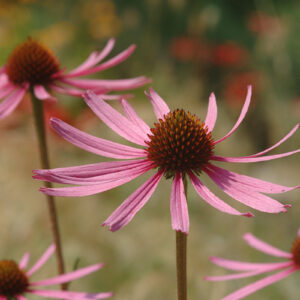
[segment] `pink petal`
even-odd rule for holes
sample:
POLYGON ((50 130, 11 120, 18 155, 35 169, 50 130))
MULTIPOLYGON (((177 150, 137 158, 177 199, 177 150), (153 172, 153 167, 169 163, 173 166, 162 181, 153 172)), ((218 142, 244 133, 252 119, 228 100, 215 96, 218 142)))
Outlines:
POLYGON ((65 83, 73 86, 79 88, 88 89, 92 89, 103 88, 110 91, 124 90, 133 89, 140 87, 150 82, 151 82, 151 80, 144 76, 140 76, 140 77, 131 78, 127 79, 110 80, 90 79, 62 79, 61 81, 65 83))
POLYGON ((25 253, 19 263, 19 268, 21 269, 25 269, 27 266, 30 256, 30 254, 29 253, 25 253))
POLYGON ((281 250, 272 246, 269 244, 261 240, 254 236, 250 233, 248 233, 243 236, 243 237, 246 242, 252 247, 260 251, 273 256, 278 257, 288 258, 290 259, 292 258, 292 254, 281 250))
POLYGON ((20 88, 16 89, 14 93, 11 94, 5 99, 0 103, 0 120, 3 119, 11 113, 17 106, 23 98, 27 90, 27 87, 23 87, 25 88, 20 88))
POLYGON ((172 228, 173 230, 180 231, 186 234, 188 234, 189 230, 189 217, 187 204, 186 199, 183 182, 182 178, 182 174, 179 172, 177 172, 173 181, 170 202, 170 208, 172 223, 172 228))
POLYGON ((27 292, 32 294, 37 295, 44 297, 55 298, 62 298, 68 300, 84 300, 101 299, 105 299, 110 297, 114 294, 110 293, 102 293, 94 294, 83 292, 75 292, 65 291, 45 290, 27 290, 27 292))
POLYGON ((265 161, 272 160, 289 156, 297 153, 300 152, 300 148, 296 150, 280 154, 275 155, 271 155, 260 157, 248 157, 250 158, 244 157, 230 157, 216 156, 212 156, 211 159, 217 161, 229 162, 234 163, 248 163, 265 161))
POLYGON ((69 273, 57 276, 56 277, 44 280, 31 283, 30 286, 43 286, 60 284, 72 281, 85 276, 98 270, 102 268, 103 267, 103 263, 99 263, 94 265, 77 270, 69 273))
POLYGON ((45 88, 41 85, 34 85, 34 95, 40 100, 45 100, 53 102, 56 102, 57 100, 56 98, 49 94, 45 88))
POLYGON ((190 171, 189 176, 195 189, 201 198, 209 204, 215 208, 223 212, 234 215, 240 215, 249 217, 253 217, 253 216, 250 212, 244 213, 242 213, 233 208, 226 203, 220 199, 209 190, 200 180, 200 179, 191 172, 190 171))
POLYGON ((88 91, 84 96, 85 100, 88 105, 101 120, 109 127, 114 131, 124 138, 134 143, 144 146, 146 146, 145 141, 147 138, 140 128, 134 124, 126 118, 100 98, 93 93, 92 91, 88 91))
POLYGON ((14 85, 10 84, 8 86, 4 87, 0 87, 0 99, 4 98, 10 94, 12 92, 17 89, 14 85))
POLYGON ((110 53, 114 46, 115 42, 115 40, 113 39, 109 39, 106 45, 103 50, 99 53, 95 52, 91 53, 91 54, 85 62, 84 62, 79 66, 68 73, 65 77, 70 77, 79 76, 80 73, 92 67, 98 63, 102 60, 110 53))
POLYGON ((156 188, 163 174, 162 172, 158 172, 149 179, 133 193, 115 210, 103 224, 103 226, 109 226, 110 231, 116 231, 120 229, 129 223, 133 218, 138 211, 145 205, 152 195, 156 188))
POLYGON ((241 299, 257 291, 282 279, 283 279, 289 275, 297 270, 297 268, 291 268, 275 274, 274 274, 257 281, 242 288, 229 295, 222 299, 223 300, 236 300, 241 299))
POLYGON ((146 153, 144 149, 139 149, 117 143, 106 140, 101 138, 95 137, 81 131, 66 123, 61 120, 55 118, 51 118, 50 123, 54 130, 64 138, 64 139, 78 147, 87 151, 103 156, 112 158, 125 159, 137 158, 146 156, 146 153))
MULTIPOLYGON (((132 94, 113 94, 109 95, 105 94, 101 94, 99 95, 102 99, 107 100, 119 100, 132 98, 135 96, 132 94)), ((97 91, 96 93, 94 89, 95 94, 97 94, 97 91)))
POLYGON ((144 173, 153 168, 153 163, 146 160, 141 160, 139 161, 117 161, 109 162, 87 165, 65 168, 61 168, 48 170, 36 170, 32 171, 36 174, 33 178, 53 182, 65 184, 92 185, 100 185, 105 182, 106 184, 109 182, 118 180, 138 174, 144 173))
POLYGON ((125 114, 126 114, 126 117, 133 123, 139 127, 146 137, 149 132, 150 134, 150 127, 140 118, 132 107, 125 99, 121 100, 121 104, 125 114))
POLYGON ((149 90, 149 95, 145 90, 145 94, 151 102, 152 105, 156 116, 158 120, 164 118, 164 115, 168 114, 170 111, 169 107, 168 106, 164 100, 150 87, 149 90))
MULTIPOLYGON (((18 300, 27 300, 27 298, 21 295, 17 295, 16 298, 18 300)), ((0 300, 5 299, 7 298, 0 298, 0 300)))
POLYGON ((267 196, 246 188, 241 184, 237 182, 232 181, 229 177, 225 178, 220 174, 218 172, 210 170, 206 168, 204 170, 215 183, 227 194, 236 200, 248 206, 260 211, 271 213, 286 212, 285 206, 279 202, 267 196))
POLYGON ((300 186, 288 187, 272 183, 265 181, 252 177, 247 176, 232 172, 227 170, 210 164, 209 167, 211 169, 225 178, 233 183, 236 182, 239 184, 241 184, 246 188, 254 191, 266 193, 283 193, 297 188, 300 186))
POLYGON ((83 96, 84 90, 72 88, 64 86, 60 86, 56 84, 51 84, 50 87, 52 90, 56 92, 64 95, 65 94, 72 96, 81 97, 83 96))
POLYGON ((53 243, 45 252, 41 257, 27 273, 26 271, 27 276, 31 276, 32 275, 38 270, 47 262, 50 257, 54 252, 56 247, 55 246, 53 243))
POLYGON ((217 116, 217 106, 216 99, 214 93, 211 93, 210 97, 209 98, 209 102, 208 109, 206 117, 205 122, 204 122, 207 127, 209 132, 213 131, 216 122, 217 116))
POLYGON ((300 229, 299 227, 297 234, 297 236, 300 236, 300 229))
POLYGON ((252 88, 251 86, 248 86, 247 94, 246 99, 244 104, 240 115, 236 123, 230 131, 222 138, 214 142, 214 144, 216 144, 226 139, 234 133, 235 131, 239 126, 243 120, 248 110, 248 108, 250 104, 251 100, 252 88))
POLYGON ((0 300, 7 300, 7 298, 3 296, 0 295, 0 300))
POLYGON ((46 194, 54 196, 71 197, 78 197, 90 195, 103 192, 104 191, 109 190, 113 188, 121 185, 132 180, 148 171, 148 169, 147 168, 142 170, 134 172, 130 175, 123 177, 119 179, 109 181, 105 181, 101 183, 93 185, 88 185, 71 187, 53 188, 40 188, 40 191, 46 194))
POLYGON ((210 260, 215 264, 219 266, 230 270, 243 271, 252 271, 260 269, 271 268, 275 267, 282 268, 291 266, 294 263, 290 261, 286 262, 272 263, 254 263, 244 262, 232 260, 225 259, 218 257, 211 257, 210 260))
POLYGON ((14 84, 10 83, 8 76, 4 73, 4 74, 0 72, 0 86, 1 90, 4 86, 11 84, 12 85, 14 84))
POLYGON ((131 45, 131 46, 127 48, 127 49, 120 53, 116 56, 112 58, 98 66, 93 68, 84 70, 85 71, 75 73, 70 76, 69 74, 65 77, 73 77, 84 76, 90 74, 91 74, 105 70, 114 66, 122 62, 128 58, 134 51, 136 47, 135 45, 131 45))

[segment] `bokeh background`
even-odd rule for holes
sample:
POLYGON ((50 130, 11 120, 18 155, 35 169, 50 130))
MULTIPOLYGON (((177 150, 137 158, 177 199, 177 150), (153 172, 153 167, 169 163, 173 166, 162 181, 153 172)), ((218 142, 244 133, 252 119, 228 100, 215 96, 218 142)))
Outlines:
MULTIPOLYGON (((119 0, 9 1, 0 0, 0 62, 3 66, 11 50, 29 35, 43 42, 53 50, 64 67, 70 69, 80 64, 92 51, 101 49, 110 36, 117 39, 114 55, 135 42, 137 49, 129 60, 101 74, 101 78, 118 78, 133 77, 144 74, 154 79, 152 85, 172 108, 184 108, 204 119, 210 92, 216 92, 219 110, 214 138, 219 138, 230 130, 238 116, 246 94, 246 86, 252 83, 254 92, 249 113, 238 131, 225 142, 218 145, 215 153, 230 156, 241 156, 257 152, 277 142, 299 121, 300 109, 300 46, 299 31, 300 5, 298 1, 249 1, 227 0, 199 1, 169 0, 125 1, 119 0)), ((151 200, 126 228, 113 234, 100 226, 115 208, 150 175, 142 177, 113 190, 85 198, 61 198, 57 200, 67 271, 71 271, 77 258, 81 267, 101 261, 105 262, 105 268, 95 274, 71 284, 70 289, 95 292, 102 291, 115 291, 115 300, 157 300, 176 299, 175 234, 171 229, 169 208, 170 182, 163 180, 151 200)), ((277 200, 294 205, 287 214, 272 215, 255 212, 256 217, 251 219, 226 215, 209 206, 190 187, 188 199, 191 225, 188 240, 188 279, 189 299, 215 300, 258 278, 226 282, 212 283, 203 281, 202 276, 226 274, 223 270, 211 264, 208 259, 211 255, 248 261, 270 261, 268 257, 248 247, 241 238, 245 232, 250 232, 284 250, 289 250, 300 225, 300 206, 297 191, 275 196, 277 200)), ((0 257, 18 260, 25 251, 32 252, 32 262, 39 257, 52 241, 45 202, 38 190, 41 183, 31 180, 31 169, 39 168, 38 151, 29 102, 25 100, 15 112, 0 123, 0 185, 1 205, 0 234, 1 240, 0 257)), ((124 142, 92 114, 81 99, 62 97, 57 105, 47 106, 47 115, 57 116, 94 135, 124 142)), ((299 155, 275 161, 250 164, 232 164, 227 168, 237 172, 291 186, 299 183, 299 155)), ((49 140, 52 167, 62 167, 104 161, 104 159, 79 149, 66 142, 49 129, 49 140)), ((299 273, 252 295, 248 299, 299 299, 299 273)), ((130 102, 150 126, 155 121, 151 106, 140 87, 130 102)), ((299 134, 297 134, 272 153, 289 151, 299 147, 299 134)), ((203 175, 203 179, 215 193, 240 210, 249 211, 222 193, 203 175)), ((55 258, 37 276, 53 276, 55 272, 55 258)), ((119 103, 111 103, 118 109, 119 103)))

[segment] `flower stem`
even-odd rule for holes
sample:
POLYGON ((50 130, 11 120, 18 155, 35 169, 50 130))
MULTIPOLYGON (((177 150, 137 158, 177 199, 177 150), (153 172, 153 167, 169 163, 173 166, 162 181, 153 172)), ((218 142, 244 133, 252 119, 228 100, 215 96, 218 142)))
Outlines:
MULTIPOLYGON (((40 155, 41 165, 43 169, 49 169, 50 167, 47 147, 44 117, 43 101, 38 100, 34 95, 33 91, 31 91, 31 97, 34 117, 36 130, 38 138, 39 149, 40 155)), ((45 195, 47 200, 48 210, 50 218, 51 228, 54 240, 56 247, 57 269, 59 274, 64 274, 64 264, 62 252, 61 241, 59 229, 58 220, 55 203, 55 199, 53 196, 45 195)), ((44 181, 44 186, 48 188, 52 187, 52 183, 44 181)), ((66 290, 67 286, 63 283, 61 286, 61 290, 66 290)))
MULTIPOLYGON (((179 231, 176 231, 176 255, 177 277, 177 290, 178 300, 187 300, 187 262, 186 252, 187 250, 187 234, 184 233, 179 231)), ((185 176, 184 179, 185 194, 187 197, 187 181, 185 176)))

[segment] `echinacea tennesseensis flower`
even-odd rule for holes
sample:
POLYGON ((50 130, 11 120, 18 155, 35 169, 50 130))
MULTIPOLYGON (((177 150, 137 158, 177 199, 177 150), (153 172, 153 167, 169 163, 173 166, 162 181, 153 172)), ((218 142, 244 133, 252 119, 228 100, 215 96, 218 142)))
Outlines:
POLYGON ((66 73, 57 59, 50 50, 40 43, 28 37, 26 40, 15 48, 9 57, 6 63, 0 70, 0 99, 4 99, 0 104, 0 119, 4 118, 14 110, 23 98, 26 92, 30 89, 38 100, 43 100, 56 101, 55 97, 49 92, 52 91, 62 94, 66 94, 74 96, 81 96, 86 89, 92 89, 96 94, 100 94, 107 100, 119 99, 121 95, 105 95, 111 91, 119 91, 131 89, 139 87, 149 82, 149 79, 143 76, 129 79, 108 80, 98 79, 87 79, 77 78, 90 74, 102 71, 112 67, 124 61, 131 55, 135 48, 134 44, 114 57, 100 64, 99 63, 110 53, 113 48, 115 43, 115 39, 110 39, 104 48, 101 52, 92 52, 88 58, 78 67, 66 73))
POLYGON ((39 289, 39 287, 67 283, 79 278, 83 277, 98 270, 103 267, 102 263, 79 269, 75 271, 44 280, 32 281, 30 277, 43 266, 48 260, 55 250, 55 245, 51 245, 34 265, 26 271, 29 258, 29 253, 25 253, 18 265, 14 260, 0 260, 0 300, 10 300, 8 299, 27 300, 26 295, 31 294, 47 298, 60 299, 80 300, 103 299, 113 296, 111 292, 103 293, 95 293, 95 294, 84 292, 78 292, 54 290, 49 290, 39 289))
POLYGON ((43 180, 65 184, 73 184, 78 186, 57 188, 40 188, 45 194, 59 196, 84 196, 99 193, 121 185, 128 182, 152 169, 157 169, 156 173, 152 176, 121 204, 103 224, 109 226, 110 230, 115 231, 125 226, 146 203, 149 199, 163 176, 173 179, 170 206, 173 229, 187 234, 189 230, 189 219, 183 179, 189 177, 195 189, 201 198, 220 211, 235 215, 253 216, 250 212, 242 213, 230 206, 215 195, 205 186, 199 178, 202 172, 207 174, 224 192, 241 203, 260 211, 271 213, 285 212, 287 206, 263 194, 265 193, 284 193, 297 187, 286 187, 243 175, 215 166, 212 161, 243 163, 266 161, 288 156, 300 151, 300 149, 281 154, 262 156, 281 144, 297 131, 299 124, 292 129, 285 137, 273 146, 256 154, 240 157, 226 157, 214 154, 216 146, 231 135, 238 127, 246 115, 251 97, 251 87, 249 87, 246 99, 240 115, 235 125, 223 138, 213 140, 212 133, 217 117, 217 107, 214 93, 210 96, 207 115, 204 123, 194 115, 182 109, 176 109, 172 111, 158 94, 152 88, 147 95, 152 104, 158 121, 150 128, 136 113, 126 100, 121 101, 126 117, 122 115, 90 90, 84 96, 86 103, 102 121, 114 131, 127 140, 142 147, 138 148, 123 145, 89 135, 55 118, 51 120, 52 127, 66 140, 83 149, 102 156, 124 160, 71 167, 46 170, 35 170, 35 178, 43 180))
POLYGON ((254 236, 250 233, 245 234, 243 237, 246 242, 252 247, 260 251, 275 257, 285 258, 284 262, 264 263, 258 263, 244 262, 232 260, 229 260, 217 257, 211 257, 211 261, 215 264, 224 268, 235 271, 241 271, 237 273, 221 276, 211 276, 205 277, 206 280, 213 281, 221 281, 239 279, 258 275, 280 270, 280 272, 275 273, 246 286, 223 298, 222 300, 236 300, 241 299, 253 293, 286 277, 296 271, 300 270, 300 228, 298 231, 298 236, 294 242, 290 251, 291 252, 286 252, 272 246, 254 236))

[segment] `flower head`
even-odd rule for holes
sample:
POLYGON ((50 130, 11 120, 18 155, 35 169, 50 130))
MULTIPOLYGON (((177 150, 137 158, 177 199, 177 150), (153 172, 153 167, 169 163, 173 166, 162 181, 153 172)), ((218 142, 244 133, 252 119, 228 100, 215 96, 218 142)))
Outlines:
POLYGON ((59 62, 52 52, 45 46, 31 38, 27 38, 24 42, 17 46, 10 55, 5 66, 0 69, 0 99, 4 99, 0 104, 0 119, 4 118, 12 112, 18 105, 23 98, 25 94, 29 89, 33 90, 34 96, 40 100, 56 101, 55 97, 48 92, 53 91, 62 94, 66 94, 74 96, 81 96, 86 89, 91 89, 97 94, 101 94, 104 99, 109 100, 120 99, 121 95, 105 95, 111 91, 119 91, 131 89, 139 87, 149 82, 149 79, 143 76, 129 79, 111 80, 85 79, 76 79, 79 77, 105 70, 114 66, 124 61, 133 53, 135 46, 131 46, 119 54, 103 63, 98 64, 112 51, 115 41, 111 38, 101 52, 94 52, 78 67, 67 73, 61 67, 59 62))
POLYGON ((39 281, 31 281, 31 276, 45 264, 55 250, 55 246, 51 245, 37 262, 27 271, 26 270, 29 259, 29 253, 26 253, 18 264, 12 260, 0 260, 0 299, 5 300, 10 299, 12 296, 18 300, 26 300, 24 294, 32 294, 49 298, 58 298, 74 300, 103 299, 111 297, 113 293, 100 293, 94 294, 78 292, 51 290, 45 290, 37 289, 34 287, 55 285, 69 282, 87 275, 96 271, 103 267, 103 263, 97 264, 48 279, 39 281))
POLYGON ((221 281, 230 280, 249 277, 266 273, 280 270, 280 272, 273 274, 244 287, 225 297, 221 300, 236 300, 241 299, 257 291, 282 279, 294 272, 300 269, 300 228, 298 231, 298 236, 294 242, 290 252, 286 252, 272 246, 254 236, 250 233, 245 234, 243 238, 250 246, 260 251, 275 257, 285 258, 284 262, 264 263, 254 263, 229 260, 217 257, 211 257, 211 261, 215 264, 230 270, 239 271, 242 272, 221 276, 213 276, 205 277, 206 280, 213 281, 221 281))
POLYGON ((173 229, 187 234, 189 230, 189 223, 188 210, 184 189, 183 178, 189 177, 197 193, 208 203, 220 211, 235 215, 253 216, 250 212, 242 213, 230 206, 215 195, 203 184, 198 177, 204 171, 224 192, 243 204, 264 212, 272 213, 285 212, 287 206, 261 193, 282 193, 297 188, 278 185, 229 171, 214 165, 214 161, 241 163, 265 161, 288 156, 300 151, 300 149, 282 154, 263 156, 286 140, 295 133, 299 126, 295 126, 285 137, 273 146, 261 152, 252 155, 240 157, 225 157, 214 154, 217 144, 228 138, 239 126, 247 112, 251 96, 251 90, 249 86, 247 97, 241 113, 235 125, 223 138, 216 140, 211 136, 217 117, 217 107, 214 93, 210 96, 207 115, 204 123, 194 115, 182 109, 170 110, 168 106, 154 90, 150 89, 150 94, 146 93, 153 106, 158 121, 150 128, 136 113, 126 100, 121 100, 125 116, 118 112, 91 91, 87 92, 84 97, 87 104, 104 123, 121 136, 131 142, 139 145, 143 148, 127 146, 92 136, 77 129, 54 117, 51 122, 53 128, 66 140, 83 149, 99 155, 112 158, 123 159, 122 161, 114 161, 74 167, 45 170, 35 170, 34 178, 59 183, 76 185, 72 187, 54 188, 40 188, 45 194, 60 196, 84 196, 103 192, 130 181, 152 169, 156 169, 156 173, 151 177, 126 199, 104 223, 114 232, 127 224, 149 199, 163 176, 173 179, 170 206, 173 229))

